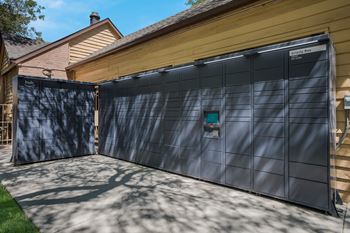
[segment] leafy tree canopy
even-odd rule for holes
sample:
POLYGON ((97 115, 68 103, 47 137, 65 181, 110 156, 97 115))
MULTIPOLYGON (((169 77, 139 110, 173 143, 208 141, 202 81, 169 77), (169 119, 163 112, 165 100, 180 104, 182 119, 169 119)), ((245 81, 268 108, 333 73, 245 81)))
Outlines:
POLYGON ((0 0, 0 32, 12 35, 16 35, 34 38, 41 38, 41 33, 36 31, 34 28, 29 26, 31 21, 39 20, 43 20, 44 18, 42 11, 44 8, 37 3, 36 0, 0 0))
POLYGON ((187 0, 186 4, 188 5, 192 5, 190 6, 196 5, 205 1, 206 0, 187 0))

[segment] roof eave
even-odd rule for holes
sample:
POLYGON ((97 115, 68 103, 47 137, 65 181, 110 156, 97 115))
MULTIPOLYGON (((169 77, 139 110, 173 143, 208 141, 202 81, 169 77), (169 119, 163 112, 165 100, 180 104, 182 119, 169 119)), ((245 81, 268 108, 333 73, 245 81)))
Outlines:
POLYGON ((14 63, 17 64, 24 62, 34 57, 42 54, 49 50, 53 49, 61 45, 78 36, 96 28, 107 23, 113 28, 120 37, 124 37, 121 33, 115 26, 109 18, 106 18, 106 19, 84 28, 80 30, 62 38, 54 42, 50 43, 31 52, 13 60, 14 63))
POLYGON ((92 61, 109 55, 119 51, 133 46, 155 38, 166 34, 193 24, 212 18, 216 16, 227 12, 247 5, 254 2, 258 1, 260 0, 235 0, 223 5, 213 9, 194 16, 183 21, 174 24, 139 38, 131 42, 116 48, 97 55, 70 65, 65 70, 71 70, 80 65, 88 63, 92 61))
POLYGON ((108 21, 113 29, 114 29, 117 34, 122 38, 124 37, 123 33, 120 31, 110 19, 111 18, 107 18, 104 20, 108 20, 108 21))

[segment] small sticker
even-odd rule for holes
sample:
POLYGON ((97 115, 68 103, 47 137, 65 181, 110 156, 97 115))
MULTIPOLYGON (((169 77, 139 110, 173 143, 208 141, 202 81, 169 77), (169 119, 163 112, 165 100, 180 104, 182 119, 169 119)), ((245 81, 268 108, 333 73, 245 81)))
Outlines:
POLYGON ((322 51, 326 51, 327 47, 325 44, 324 45, 320 45, 306 48, 295 50, 290 51, 289 54, 292 58, 293 57, 306 54, 318 52, 322 51))

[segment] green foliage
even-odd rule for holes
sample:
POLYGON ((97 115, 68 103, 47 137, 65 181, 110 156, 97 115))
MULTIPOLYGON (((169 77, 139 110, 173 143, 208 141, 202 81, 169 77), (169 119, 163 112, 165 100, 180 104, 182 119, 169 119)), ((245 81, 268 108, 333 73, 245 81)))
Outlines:
POLYGON ((42 15, 42 10, 45 8, 41 6, 34 0, 0 0, 0 30, 1 32, 13 35, 18 35, 20 36, 41 38, 41 33, 36 31, 34 28, 29 26, 31 21, 40 20, 44 20, 44 15, 42 15))
POLYGON ((190 6, 196 5, 205 1, 206 0, 187 0, 186 5, 192 5, 190 6))
POLYGON ((39 231, 29 219, 25 216, 23 212, 17 204, 12 198, 2 185, 0 185, 0 233, 9 233, 7 232, 16 233, 38 233, 39 231))

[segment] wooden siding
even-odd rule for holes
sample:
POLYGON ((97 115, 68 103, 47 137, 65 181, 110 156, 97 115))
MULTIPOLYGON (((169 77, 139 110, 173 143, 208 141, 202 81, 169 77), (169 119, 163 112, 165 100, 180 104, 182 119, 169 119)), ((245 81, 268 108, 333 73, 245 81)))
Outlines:
POLYGON ((4 79, 0 74, 0 104, 4 104, 5 102, 5 83, 4 79))
POLYGON ((0 50, 0 73, 6 69, 8 67, 9 63, 10 62, 8 57, 7 54, 4 44, 1 41, 0 50))
POLYGON ((114 31, 109 25, 104 25, 91 31, 75 39, 70 42, 70 56, 69 60, 70 64, 74 63, 88 56, 94 52, 116 41, 120 36, 116 33, 114 31))
POLYGON ((6 103, 5 102, 5 79, 1 74, 9 65, 10 64, 10 60, 9 59, 6 51, 5 46, 2 39, 0 37, 0 104, 6 103))
MULTIPOLYGON (((344 127, 344 114, 342 100, 345 94, 350 94, 350 0, 278 0, 276 1, 262 1, 249 7, 227 13, 215 18, 174 32, 152 40, 115 53, 75 68, 75 79, 86 81, 97 81, 106 80, 128 74, 170 65, 175 65, 193 61, 193 60, 221 54, 308 36, 314 34, 326 32, 330 34, 336 48, 337 72, 337 132, 339 137, 344 127)), ((350 135, 337 154, 336 163, 337 187, 345 201, 350 202, 350 135)))
POLYGON ((13 102, 12 82, 13 78, 18 75, 18 69, 16 67, 12 69, 3 76, 4 80, 5 98, 5 104, 12 104, 13 102))

